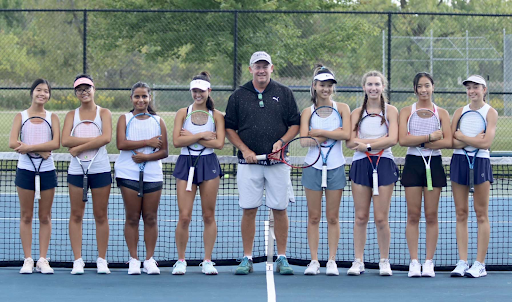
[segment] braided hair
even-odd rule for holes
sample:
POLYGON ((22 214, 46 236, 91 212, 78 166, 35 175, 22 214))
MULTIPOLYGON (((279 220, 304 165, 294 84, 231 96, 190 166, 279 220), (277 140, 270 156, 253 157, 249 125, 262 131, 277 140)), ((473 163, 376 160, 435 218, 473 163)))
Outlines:
MULTIPOLYGON (((362 80, 362 87, 366 86, 366 82, 369 77, 378 77, 382 80, 382 84, 385 88, 383 89, 386 89, 388 85, 387 80, 381 72, 377 71, 373 70, 375 71, 370 71, 363 75, 362 80)), ((357 131, 359 126, 359 122, 360 122, 362 118, 364 113, 367 109, 368 96, 365 92, 363 104, 359 115, 357 123, 355 125, 354 131, 357 131)), ((384 124, 386 121, 384 114, 385 112, 385 106, 387 102, 388 104, 388 100, 385 95, 385 90, 384 90, 381 95, 380 100, 381 111, 383 114, 381 124, 384 124)))

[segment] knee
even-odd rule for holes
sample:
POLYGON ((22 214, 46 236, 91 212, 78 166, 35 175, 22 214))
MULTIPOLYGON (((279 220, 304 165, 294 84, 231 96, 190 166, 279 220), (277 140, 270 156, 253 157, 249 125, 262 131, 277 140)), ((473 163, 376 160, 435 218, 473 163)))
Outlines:
POLYGON ((141 216, 127 216, 126 219, 126 225, 128 225, 130 227, 138 227, 139 225, 139 217, 141 216))
POLYGON ((77 213, 71 213, 70 220, 73 223, 80 224, 82 223, 83 217, 81 214, 77 213))
POLYGON ((355 224, 358 226, 366 226, 368 222, 369 218, 368 215, 356 215, 355 220, 355 224))
POLYGON ((191 215, 189 214, 180 214, 179 216, 179 220, 178 224, 183 227, 188 227, 191 221, 191 215))
POLYGON ((31 224, 33 219, 33 214, 31 213, 22 213, 21 215, 20 222, 24 224, 31 224))
POLYGON ((467 222, 468 218, 468 210, 466 209, 460 209, 456 210, 456 218, 457 222, 467 222))
POLYGON ((215 223, 215 217, 213 212, 211 213, 203 213, 202 218, 203 216, 203 221, 205 225, 210 225, 214 223, 215 223))
POLYGON ((107 223, 108 219, 106 213, 102 214, 95 214, 94 217, 95 215, 95 220, 96 224, 102 225, 103 224, 107 223))
POLYGON ((486 211, 484 212, 478 212, 476 213, 477 223, 480 224, 484 223, 488 223, 488 221, 489 221, 487 212, 486 211))
POLYGON ((331 226, 333 226, 339 224, 339 218, 336 216, 329 217, 328 215, 327 220, 328 224, 331 226))
POLYGON ((308 217, 308 221, 310 225, 319 225, 320 219, 320 215, 311 215, 308 217))
POLYGON ((147 214, 149 215, 144 215, 144 217, 143 218, 145 227, 153 227, 157 226, 157 215, 153 214, 147 214))
POLYGON ((39 217, 39 221, 40 225, 49 225, 51 222, 51 215, 49 214, 47 215, 40 215, 39 217))
POLYGON ((438 217, 437 213, 426 213, 425 216, 425 220, 427 225, 437 225, 438 223, 438 217))
POLYGON ((378 229, 383 229, 387 227, 388 227, 388 220, 387 218, 377 217, 375 219, 375 224, 378 229))

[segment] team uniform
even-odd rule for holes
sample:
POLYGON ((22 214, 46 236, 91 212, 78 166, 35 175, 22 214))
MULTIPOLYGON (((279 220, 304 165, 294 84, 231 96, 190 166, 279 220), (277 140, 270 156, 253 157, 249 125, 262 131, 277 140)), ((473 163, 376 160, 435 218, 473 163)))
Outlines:
MULTIPOLYGON (((110 186, 112 182, 111 170, 106 145, 99 148, 98 154, 89 168, 88 177, 88 186, 92 189, 110 186)), ((68 170, 67 182, 72 185, 78 187, 83 187, 83 171, 79 163, 75 157, 72 157, 68 170)), ((102 121, 100 115, 101 106, 97 106, 96 115, 93 121, 96 124, 102 129, 102 121)), ((79 107, 75 111, 73 122, 73 128, 82 121, 80 120, 79 107)))
MULTIPOLYGON (((355 151, 352 164, 349 175, 351 180, 355 183, 364 186, 372 188, 373 186, 373 167, 370 161, 368 160, 365 152, 355 151)), ((394 159, 390 146, 389 148, 384 149, 377 167, 378 179, 378 186, 386 186, 396 182, 398 179, 399 171, 394 161, 394 159)), ((374 164, 378 161, 378 156, 369 156, 374 164)), ((387 110, 388 106, 386 103, 384 116, 388 125, 387 114, 387 110)), ((369 114, 364 111, 362 118, 369 114)))
MULTIPOLYGON (((248 148, 258 155, 271 153, 273 144, 277 141, 287 132, 289 127, 300 124, 300 116, 295 99, 291 90, 287 87, 271 79, 265 90, 261 93, 255 89, 251 80, 239 88, 229 98, 225 116, 226 128, 236 130, 240 138, 248 148), (257 98, 260 93, 261 99, 257 98)), ((287 208, 289 201, 293 201, 293 190, 290 178, 290 167, 284 164, 268 160, 260 161, 256 164, 247 164, 240 150, 238 153, 238 163, 237 179, 239 194, 239 204, 241 208, 246 209, 257 208, 263 204, 263 190, 267 189, 266 202, 267 207, 278 210, 282 210, 287 208)))
MULTIPOLYGON (((131 150, 122 150, 114 165, 115 175, 118 187, 125 187, 137 191, 139 190, 139 174, 140 170, 138 164, 133 161, 132 156, 133 154, 131 150)), ((162 163, 160 159, 156 161, 147 161, 144 171, 144 176, 143 193, 145 194, 161 190, 163 186, 163 180, 162 163)), ((135 115, 131 112, 125 114, 126 126, 131 118, 135 115)), ((136 127, 144 127, 146 123, 136 123, 136 127)), ((154 115, 157 121, 160 122, 160 116, 154 115)), ((142 121, 146 121, 151 124, 153 122, 148 119, 142 121)), ((134 132, 139 131, 134 128, 134 132)))
MULTIPOLYGON (((342 143, 339 139, 333 147, 327 159, 327 186, 326 190, 342 190, 346 184, 345 165, 346 161, 342 151, 342 143)), ((304 187, 310 190, 318 191, 322 191, 321 183, 322 175, 322 168, 323 164, 322 160, 318 160, 313 166, 303 169, 301 182, 304 187)), ((318 158, 318 150, 310 149, 305 158, 305 162, 309 164, 318 158)), ((336 112, 333 111, 330 116, 325 119, 339 119, 336 112)), ((321 127, 315 125, 315 120, 312 120, 311 129, 321 129, 321 127)), ((333 101, 331 106, 337 110, 337 104, 333 101)), ((316 105, 312 105, 310 109, 313 114, 316 105)), ((334 130, 332 129, 323 129, 326 130, 334 130)), ((329 122, 324 124, 329 125, 329 122)))
MULTIPOLYGON (((469 186, 469 168, 468 161, 464 152, 462 149, 454 149, 454 153, 451 160, 450 167, 450 180, 461 185, 469 186)), ((493 184, 493 177, 492 168, 490 162, 490 153, 489 149, 481 150, 478 151, 476 156, 474 168, 474 184, 477 185, 488 181, 493 184)), ((477 110, 487 121, 487 114, 491 106, 486 103, 486 104, 477 110)), ((461 115, 470 110, 469 105, 464 106, 461 115)), ((472 160, 474 156, 469 156, 470 160, 472 160)))
MULTIPOLYGON (((408 147, 404 166, 401 177, 401 184, 405 187, 427 187, 427 182, 425 165, 419 151, 414 147, 408 147)), ((442 163, 441 150, 433 150, 430 164, 431 168, 432 182, 432 187, 446 187, 447 184, 446 179, 446 175, 442 163)), ((432 150, 426 149, 422 151, 423 155, 427 161, 431 151, 432 150)), ((434 103, 433 112, 439 120, 438 108, 434 103)), ((416 110, 416 103, 413 103, 411 111, 411 116, 416 110)), ((380 182, 380 175, 379 180, 380 182)))
MULTIPOLYGON (((173 174, 175 178, 187 181, 190 168, 196 160, 198 156, 200 156, 197 163, 192 183, 198 185, 205 181, 217 178, 223 176, 222 170, 216 154, 214 152, 213 148, 205 148, 201 154, 199 155, 200 151, 189 150, 187 147, 183 147, 177 160, 173 174)), ((209 119, 205 125, 198 126, 193 124, 189 118, 182 127, 194 134, 206 131, 215 131, 215 124, 209 119)), ((187 109, 187 115, 194 110, 193 109, 191 104, 187 109)), ((213 110, 209 110, 209 114, 213 117, 213 110)), ((202 147, 198 147, 200 150, 202 147)))
MULTIPOLYGON (((30 190, 35 190, 35 169, 27 154, 20 154, 19 156, 16 173, 15 185, 23 189, 30 190)), ((46 160, 40 159, 32 159, 37 168, 41 160, 43 160, 40 169, 40 180, 41 182, 40 187, 41 191, 51 189, 57 187, 57 177, 53 157, 52 155, 46 160)), ((25 110, 20 113, 22 118, 21 125, 29 118, 27 110, 25 110)), ((45 120, 52 126, 51 112, 47 111, 46 112, 45 120)))

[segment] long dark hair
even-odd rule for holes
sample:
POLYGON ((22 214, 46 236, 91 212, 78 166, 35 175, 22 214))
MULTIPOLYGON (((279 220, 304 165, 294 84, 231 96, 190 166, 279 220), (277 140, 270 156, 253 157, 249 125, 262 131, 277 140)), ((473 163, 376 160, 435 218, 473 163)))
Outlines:
MULTIPOLYGON (((333 77, 335 76, 333 72, 329 69, 321 64, 316 64, 315 67, 314 71, 313 78, 317 75, 319 74, 326 73, 333 75, 333 77)), ((311 102, 315 104, 316 106, 316 100, 317 94, 315 88, 314 90, 314 86, 317 81, 313 79, 310 89, 311 98, 311 102)), ((333 85, 333 94, 335 93, 336 89, 334 82, 333 85)))
MULTIPOLYGON (((149 85, 147 83, 139 81, 133 85, 131 89, 131 93, 130 97, 133 97, 133 95, 136 89, 138 88, 142 88, 146 89, 148 94, 151 95, 151 89, 149 85)), ((156 111, 151 107, 152 100, 151 100, 147 107, 148 113, 152 115, 156 115, 156 111)), ((133 112, 135 108, 134 108, 129 112, 133 112)))
POLYGON ((413 80, 413 82, 414 92, 417 93, 417 88, 419 81, 422 77, 424 77, 428 78, 432 85, 434 85, 434 81, 432 75, 426 72, 420 72, 416 74, 413 80))
MULTIPOLYGON (((192 80, 203 80, 208 82, 211 83, 210 79, 210 75, 208 71, 202 71, 200 74, 193 77, 192 80)), ((208 110, 214 110, 214 102, 209 93, 207 100, 206 101, 206 106, 208 110)))
POLYGON ((33 93, 36 87, 41 84, 45 84, 48 86, 49 94, 50 95, 49 100, 51 97, 51 86, 49 82, 45 79, 39 78, 40 79, 36 79, 32 84, 30 90, 30 96, 33 97, 33 93))
MULTIPOLYGON (((380 103, 382 115, 382 119, 381 124, 384 124, 386 120, 385 119, 385 104, 389 102, 385 95, 385 90, 387 89, 388 83, 387 79, 385 77, 381 72, 377 71, 373 70, 375 71, 370 71, 363 75, 362 80, 362 87, 364 87, 366 83, 368 77, 379 77, 381 80, 384 87, 384 89, 381 94, 380 103)), ((361 108, 360 115, 359 115, 357 123, 355 125, 354 131, 357 131, 359 126, 359 122, 360 122, 363 116, 364 112, 366 112, 367 108, 368 95, 365 92, 363 104, 361 108)))

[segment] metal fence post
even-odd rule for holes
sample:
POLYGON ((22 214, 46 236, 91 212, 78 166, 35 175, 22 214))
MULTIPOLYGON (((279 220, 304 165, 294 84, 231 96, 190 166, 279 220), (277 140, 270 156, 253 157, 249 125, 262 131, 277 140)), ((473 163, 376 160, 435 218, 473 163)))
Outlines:
POLYGON ((87 11, 88 10, 84 9, 84 13, 83 26, 84 27, 83 32, 84 30, 83 39, 83 73, 86 74, 87 72, 87 11))

